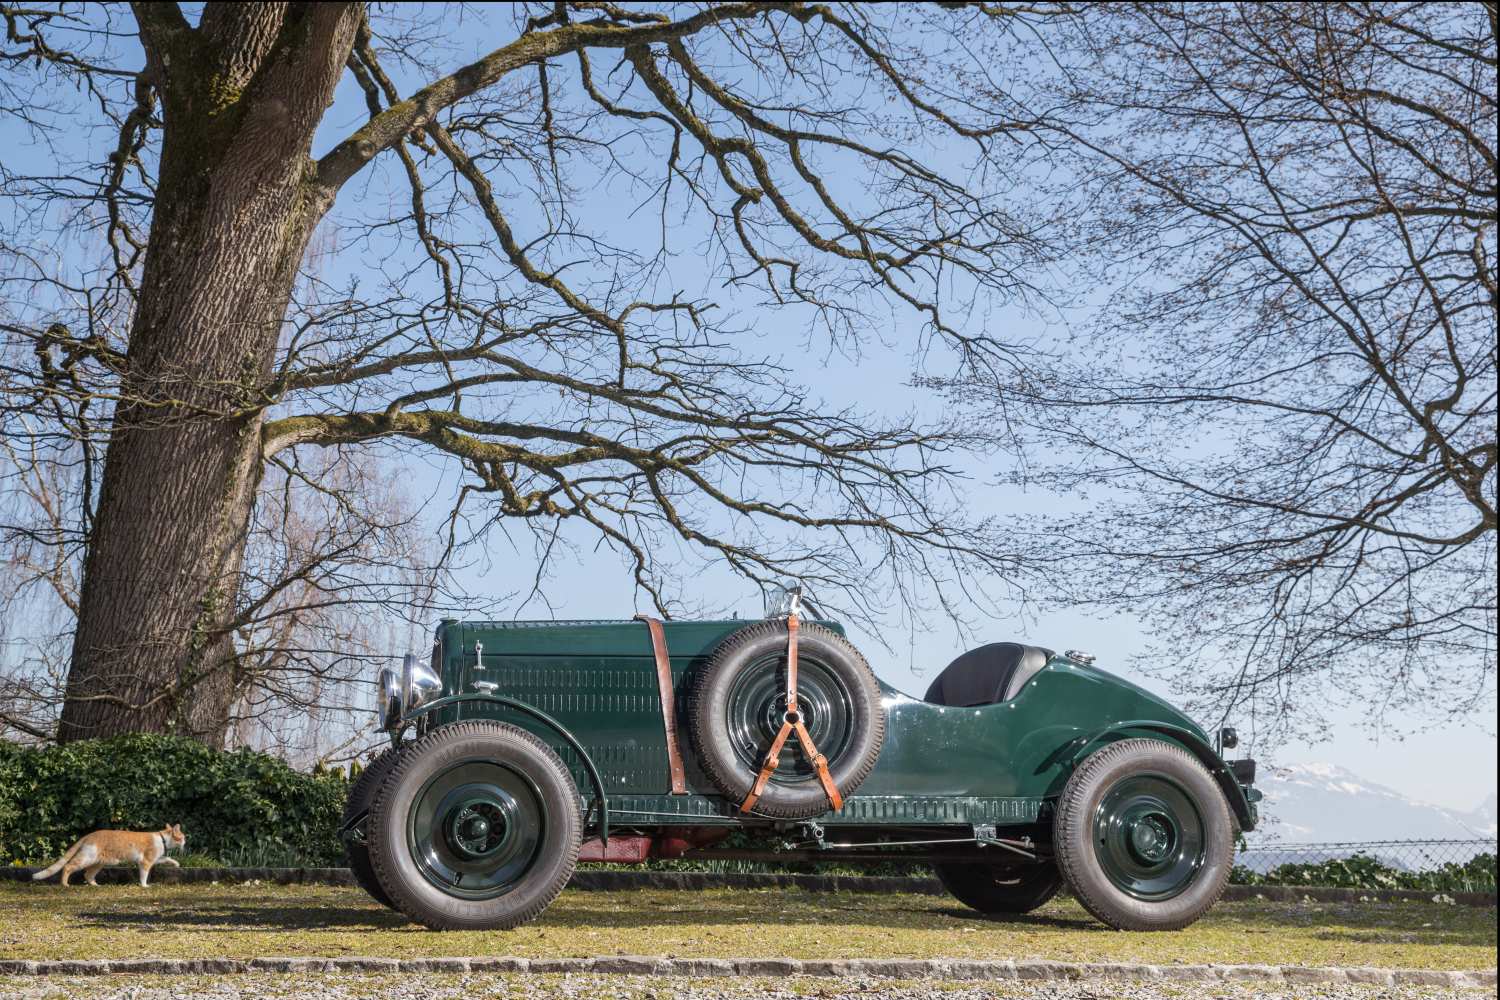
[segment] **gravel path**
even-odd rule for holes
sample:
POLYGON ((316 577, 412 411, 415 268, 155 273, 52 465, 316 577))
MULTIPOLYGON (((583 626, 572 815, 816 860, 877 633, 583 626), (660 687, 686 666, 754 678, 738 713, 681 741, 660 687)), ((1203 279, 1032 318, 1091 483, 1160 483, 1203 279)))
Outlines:
POLYGON ((803 977, 734 980, 575 975, 277 975, 244 974, 227 977, 0 978, 0 998, 7 1000, 124 1000, 246 1000, 265 997, 292 1000, 479 1000, 484 997, 511 1000, 749 1000, 754 997, 781 1000, 915 1000, 936 997, 946 1000, 1100 1000, 1118 997, 1134 1000, 1401 1000, 1471 1000, 1495 993, 1412 986, 1384 987, 1315 984, 1269 989, 1256 983, 1113 983, 1105 981, 1058 983, 996 983, 920 982, 872 979, 831 980, 803 977))

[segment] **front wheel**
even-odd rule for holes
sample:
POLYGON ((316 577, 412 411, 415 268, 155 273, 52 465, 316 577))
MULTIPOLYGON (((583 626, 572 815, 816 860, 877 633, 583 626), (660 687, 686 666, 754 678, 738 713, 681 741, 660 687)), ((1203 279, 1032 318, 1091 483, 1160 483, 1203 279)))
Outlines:
POLYGON ((576 787, 565 765, 545 742, 511 724, 475 720, 439 727, 403 751, 374 795, 367 824, 368 853, 377 878, 395 906, 412 919, 434 929, 509 929, 536 917, 556 898, 575 870, 583 823, 576 787))
MULTIPOLYGON (((390 771, 399 752, 397 748, 389 748, 377 755, 354 782, 347 797, 342 822, 343 828, 368 813, 374 794, 390 771)), ((348 865, 357 883, 377 901, 386 906, 393 906, 391 899, 379 883, 369 858, 368 848, 364 842, 346 840, 344 845, 348 865)))
POLYGON ((961 902, 973 909, 988 915, 1018 915, 1031 912, 1048 902, 1062 886, 1062 879, 1056 867, 1050 864, 1011 868, 986 863, 945 863, 933 865, 936 875, 948 892, 961 902))
POLYGON ((1118 930, 1181 930, 1197 920, 1221 897, 1232 867, 1235 825, 1224 795, 1201 762, 1180 747, 1154 739, 1128 739, 1109 745, 1088 757, 1073 773, 1059 798, 1054 823, 1054 845, 1059 868, 1073 894, 1094 916, 1118 930))

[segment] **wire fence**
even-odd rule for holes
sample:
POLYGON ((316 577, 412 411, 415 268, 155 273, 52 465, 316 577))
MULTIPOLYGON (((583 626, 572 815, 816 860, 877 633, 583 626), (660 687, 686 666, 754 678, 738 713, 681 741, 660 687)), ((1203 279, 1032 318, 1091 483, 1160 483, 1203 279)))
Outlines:
POLYGON ((1255 842, 1238 853, 1237 862, 1250 870, 1265 872, 1284 864, 1313 864, 1362 856, 1369 857, 1398 870, 1417 872, 1433 870, 1448 864, 1465 864, 1477 856, 1497 853, 1497 839, 1431 839, 1305 843, 1289 842, 1255 842))
POLYGON ((1264 841, 1244 846, 1237 855, 1235 880, 1242 883, 1348 887, 1374 889, 1412 889, 1436 892, 1495 892, 1497 839, 1474 838, 1470 839, 1427 839, 1306 843, 1264 841))

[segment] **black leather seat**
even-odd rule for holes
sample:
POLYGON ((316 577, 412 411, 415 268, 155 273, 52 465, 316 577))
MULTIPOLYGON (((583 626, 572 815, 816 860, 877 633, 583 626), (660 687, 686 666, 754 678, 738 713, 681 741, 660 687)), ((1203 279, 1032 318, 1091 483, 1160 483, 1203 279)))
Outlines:
POLYGON ((992 704, 1013 698, 1029 680, 1045 666, 1052 651, 1038 647, 1002 641, 978 647, 963 654, 950 663, 935 679, 924 696, 925 701, 941 705, 960 707, 992 704))

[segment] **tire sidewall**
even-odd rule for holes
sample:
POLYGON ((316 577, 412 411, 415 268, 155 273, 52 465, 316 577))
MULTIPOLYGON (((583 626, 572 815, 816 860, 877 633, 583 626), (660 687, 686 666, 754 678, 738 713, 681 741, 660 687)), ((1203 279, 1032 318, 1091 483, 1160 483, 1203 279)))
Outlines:
POLYGON ((397 908, 419 922, 438 929, 506 929, 533 918, 549 905, 573 874, 582 835, 582 819, 576 787, 565 766, 548 745, 523 730, 500 722, 457 722, 433 731, 406 749, 376 793, 367 823, 367 839, 375 874, 397 908), (407 820, 415 798, 433 776, 465 760, 503 764, 524 774, 537 790, 547 822, 533 867, 504 895, 472 901, 448 895, 427 880, 412 857, 407 838, 407 820))
POLYGON ((1204 914, 1221 896, 1233 863, 1235 823, 1221 789, 1199 761, 1180 747, 1154 739, 1129 739, 1113 743, 1095 752, 1078 765, 1060 797, 1054 827, 1054 846, 1060 871, 1074 896, 1095 916, 1115 928, 1131 930, 1173 930, 1188 926, 1204 914), (1189 886, 1177 895, 1163 900, 1142 900, 1128 894, 1112 882, 1101 866, 1093 833, 1095 816, 1103 797, 1120 779, 1148 773, 1163 775, 1178 785, 1193 801, 1204 825, 1204 861, 1189 886))
MULTIPOLYGON (((729 725, 730 697, 741 677, 766 658, 784 653, 788 642, 786 628, 760 628, 757 634, 736 633, 727 639, 722 654, 717 652, 699 680, 692 701, 692 732, 695 749, 708 775, 726 796, 737 802, 748 796, 756 777, 735 752, 729 725)), ((844 640, 821 626, 802 624, 798 638, 799 661, 812 659, 834 676, 843 688, 850 704, 850 741, 840 758, 827 760, 834 785, 847 797, 871 770, 884 735, 884 711, 872 672, 857 651, 844 640)), ((785 785, 772 779, 754 808, 771 816, 795 818, 818 815, 829 810, 825 789, 815 778, 785 785)), ((786 752, 799 752, 795 735, 788 738, 786 752)))

